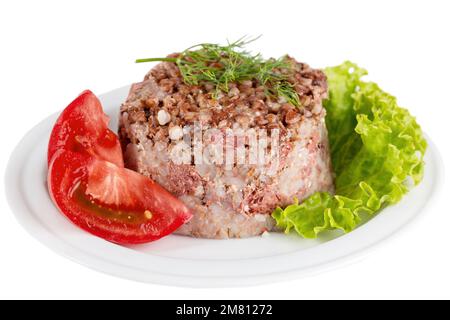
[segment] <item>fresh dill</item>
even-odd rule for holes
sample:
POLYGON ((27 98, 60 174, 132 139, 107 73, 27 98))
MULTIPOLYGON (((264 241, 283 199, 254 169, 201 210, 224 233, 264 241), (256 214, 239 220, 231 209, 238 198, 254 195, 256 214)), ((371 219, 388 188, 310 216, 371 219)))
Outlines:
POLYGON ((261 54, 254 54, 245 50, 245 46, 259 38, 247 39, 244 37, 240 39, 223 46, 218 44, 206 43, 199 44, 188 48, 182 52, 177 57, 137 59, 136 63, 160 61, 173 62, 178 66, 184 82, 189 85, 197 85, 209 83, 215 85, 216 93, 221 91, 228 92, 230 88, 230 83, 240 83, 247 80, 256 80, 262 85, 267 87, 266 91, 270 96, 283 97, 289 103, 295 106, 300 107, 300 102, 299 97, 292 83, 288 81, 287 73, 280 70, 291 70, 292 64, 287 60, 285 56, 278 59, 271 58, 266 60, 262 58, 261 54))

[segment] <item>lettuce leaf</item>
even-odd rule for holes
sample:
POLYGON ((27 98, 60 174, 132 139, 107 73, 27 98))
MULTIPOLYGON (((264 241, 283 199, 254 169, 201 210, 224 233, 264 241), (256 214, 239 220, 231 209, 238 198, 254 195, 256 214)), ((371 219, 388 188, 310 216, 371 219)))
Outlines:
POLYGON ((328 130, 333 168, 335 175, 336 195, 317 192, 300 204, 296 201, 285 209, 277 208, 272 215, 279 227, 289 233, 292 229, 305 238, 314 238, 321 232, 325 230, 339 229, 345 232, 351 232, 361 221, 361 213, 373 215, 386 206, 397 203, 409 191, 408 182, 419 183, 423 177, 424 167, 423 159, 427 146, 420 127, 407 110, 398 106, 396 98, 385 92, 372 82, 366 82, 361 79, 367 72, 353 63, 347 61, 341 65, 324 69, 328 77, 329 91, 329 99, 323 102, 327 111, 326 122, 328 130))

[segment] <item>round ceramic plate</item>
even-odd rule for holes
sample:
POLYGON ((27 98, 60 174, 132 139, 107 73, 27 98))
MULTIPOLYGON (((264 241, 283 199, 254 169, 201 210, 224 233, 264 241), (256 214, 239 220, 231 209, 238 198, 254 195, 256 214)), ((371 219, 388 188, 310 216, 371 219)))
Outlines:
MULTIPOLYGON (((437 151, 432 142, 428 138, 429 146, 426 156, 426 169, 423 182, 415 188, 398 204, 388 208, 352 232, 344 235, 338 232, 329 232, 314 240, 306 240, 297 236, 272 233, 265 237, 257 237, 248 239, 216 240, 197 239, 181 236, 171 235, 156 242, 137 246, 126 247, 113 244, 91 235, 79 229, 69 222, 54 206, 47 191, 46 179, 47 169, 46 160, 47 144, 50 132, 58 115, 53 115, 43 121, 31 130, 17 146, 10 159, 6 175, 7 197, 14 213, 19 221, 28 232, 54 251, 88 267, 110 274, 139 281, 180 286, 203 287, 234 286, 253 285, 308 275, 331 268, 358 257, 396 233, 418 215, 426 213, 426 206, 439 189, 442 182, 443 166, 437 151)), ((117 128, 117 121, 120 103, 125 100, 129 87, 123 87, 100 96, 105 112, 112 116, 111 128, 117 128)))

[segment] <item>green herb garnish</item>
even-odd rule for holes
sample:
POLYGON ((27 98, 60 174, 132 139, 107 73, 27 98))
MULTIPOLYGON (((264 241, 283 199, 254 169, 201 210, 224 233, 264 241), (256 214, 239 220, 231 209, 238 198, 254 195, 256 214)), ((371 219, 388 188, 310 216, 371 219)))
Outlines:
POLYGON ((240 83, 247 80, 256 80, 261 84, 267 87, 266 93, 271 96, 278 97, 284 97, 289 104, 299 107, 300 103, 299 97, 292 83, 288 81, 289 72, 292 71, 292 65, 285 56, 278 59, 263 59, 261 54, 253 54, 244 49, 246 45, 258 39, 260 37, 248 40, 245 37, 224 46, 218 44, 206 43, 193 46, 180 53, 178 57, 174 58, 159 58, 137 59, 136 63, 160 61, 171 62, 177 64, 185 83, 189 85, 196 85, 209 83, 215 85, 216 91, 216 96, 221 91, 228 92, 230 88, 230 83, 240 83))

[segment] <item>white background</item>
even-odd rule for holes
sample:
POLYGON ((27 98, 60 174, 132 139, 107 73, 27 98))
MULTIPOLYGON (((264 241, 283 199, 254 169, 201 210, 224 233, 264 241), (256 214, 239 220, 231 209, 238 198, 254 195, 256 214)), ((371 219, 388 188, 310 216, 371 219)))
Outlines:
MULTIPOLYGON (((151 66, 147 64, 135 65, 133 59, 154 56, 162 56, 200 42, 222 42, 228 38, 232 40, 244 35, 265 35, 252 47, 268 56, 278 56, 287 53, 318 68, 336 64, 348 59, 353 60, 370 71, 370 78, 398 97, 400 104, 408 107, 437 145, 447 166, 450 162, 449 142, 450 112, 449 86, 450 62, 450 6, 448 1, 309 1, 146 1, 15 1, 0 1, 0 68, 1 148, 0 167, 3 174, 10 153, 21 137, 39 121, 64 107, 84 89, 88 88, 99 94, 141 79, 151 66)), ((443 197, 430 209, 423 213, 421 220, 399 236, 361 261, 314 277, 258 287, 234 289, 188 289, 142 284, 105 275, 78 265, 55 254, 28 235, 16 221, 6 202, 2 183, 0 193, 0 298, 146 298, 150 299, 267 298, 450 298, 450 205, 443 197)), ((444 195, 450 195, 446 187, 444 195)))

